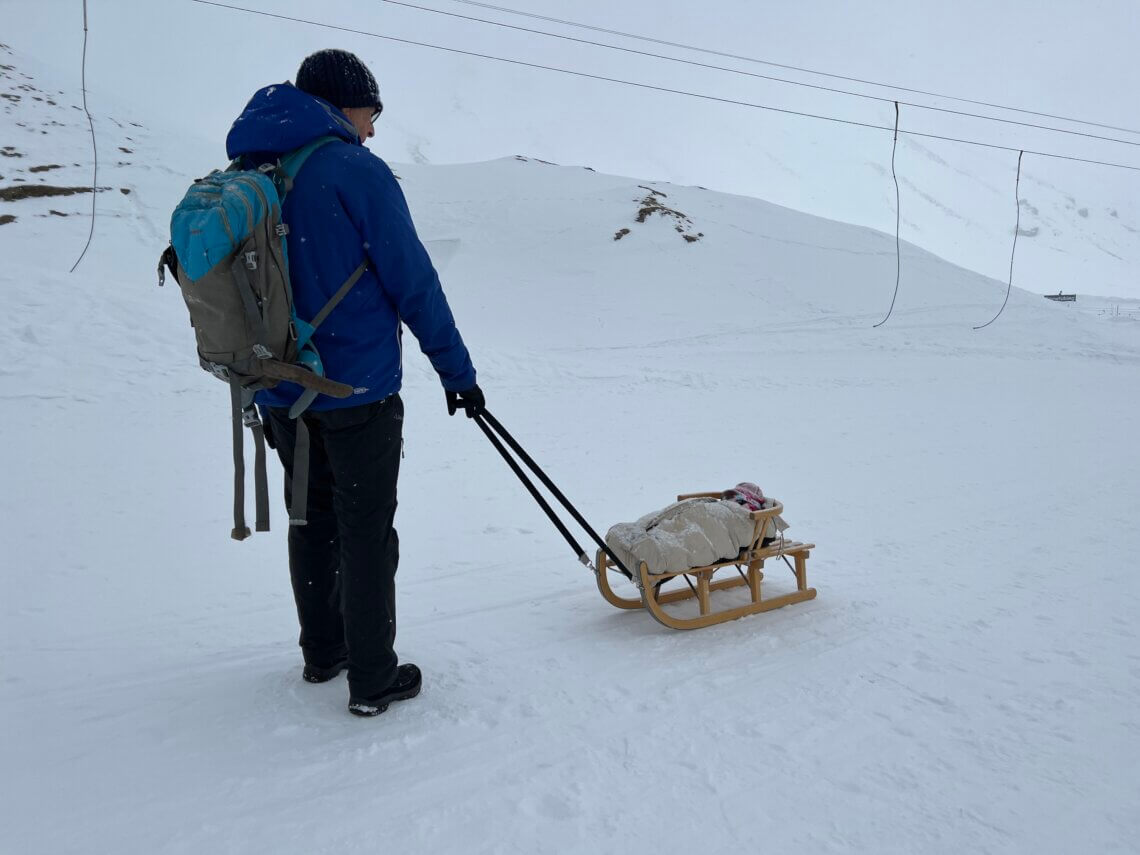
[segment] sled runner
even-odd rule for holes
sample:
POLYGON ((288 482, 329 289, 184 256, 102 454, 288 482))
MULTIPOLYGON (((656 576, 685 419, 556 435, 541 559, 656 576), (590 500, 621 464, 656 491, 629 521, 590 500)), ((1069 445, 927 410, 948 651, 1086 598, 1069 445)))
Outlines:
MULTIPOLYGON (((658 574, 651 573, 643 560, 636 569, 632 568, 632 580, 640 591, 639 599, 619 596, 610 585, 608 570, 617 566, 602 548, 596 554, 595 572, 600 592, 609 603, 621 609, 645 609, 662 625, 675 629, 695 629, 813 599, 817 590, 807 587, 806 562, 815 544, 789 541, 780 536, 765 543, 763 536, 769 520, 782 512, 784 506, 777 501, 774 507, 749 512, 754 524, 752 544, 743 549, 737 557, 707 565, 658 574), (767 599, 762 596, 763 567, 766 559, 794 559, 796 591, 767 599), (714 592, 747 586, 751 602, 745 605, 713 610, 710 595, 714 592), (677 617, 666 612, 662 606, 696 597, 699 605, 699 616, 688 618, 677 617), (735 569, 736 575, 713 581, 714 574, 727 568, 735 569), (688 586, 664 591, 665 584, 682 578, 688 586)), ((682 494, 677 500, 708 497, 720 498, 721 492, 682 494)))

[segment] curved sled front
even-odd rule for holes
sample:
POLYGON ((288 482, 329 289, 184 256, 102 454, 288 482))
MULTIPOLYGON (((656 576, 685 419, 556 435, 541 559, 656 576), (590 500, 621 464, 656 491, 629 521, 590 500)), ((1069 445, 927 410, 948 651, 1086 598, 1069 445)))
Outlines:
MULTIPOLYGON (((596 555, 596 572, 598 587, 604 598, 614 606, 624 609, 645 608, 661 625, 680 630, 696 629, 814 599, 817 591, 806 584, 806 561, 814 544, 780 540, 761 546, 768 519, 780 513, 784 507, 777 502, 775 507, 752 512, 751 516, 755 522, 755 536, 751 547, 745 549, 734 559, 666 574, 650 574, 644 561, 639 564, 633 580, 640 592, 640 598, 629 598, 618 595, 609 584, 608 568, 614 566, 602 549, 596 555), (763 566, 767 558, 793 558, 797 591, 768 599, 762 597, 763 566), (751 602, 746 605, 718 610, 713 610, 711 593, 743 586, 749 587, 751 602), (700 615, 692 618, 677 617, 665 612, 663 605, 694 598, 698 599, 700 615), (660 591, 664 582, 679 577, 685 578, 687 588, 665 592, 660 591), (715 572, 727 567, 733 567, 738 575, 714 581, 715 572)), ((718 492, 679 495, 678 500, 704 496, 720 496, 718 492)))

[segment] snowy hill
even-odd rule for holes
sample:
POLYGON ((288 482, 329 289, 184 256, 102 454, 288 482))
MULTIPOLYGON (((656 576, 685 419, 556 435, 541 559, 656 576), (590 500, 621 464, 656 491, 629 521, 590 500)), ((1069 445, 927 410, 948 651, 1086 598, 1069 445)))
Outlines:
MULTIPOLYGON (((896 210, 890 133, 607 83, 403 43, 412 41, 885 127, 894 125, 894 105, 593 47, 377 0, 328 0, 319 9, 298 0, 230 5, 271 13, 270 17, 197 3, 124 0, 91 5, 87 69, 91 101, 102 115, 117 115, 116 104, 130 105, 137 115, 161 117, 165 145, 184 140, 220 140, 252 90, 293 76, 301 56, 333 44, 355 51, 376 70, 386 106, 377 146, 394 161, 439 164, 487 160, 517 152, 559 163, 589 165, 602 172, 668 180, 761 198, 835 220, 894 232, 896 210), (198 63, 203 54, 242 59, 215 65, 198 63)), ((722 0, 715 15, 680 0, 657 0, 650 15, 635 4, 579 2, 572 11, 552 0, 519 5, 560 17, 627 24, 623 29, 700 42, 695 29, 720 33, 712 47, 843 72, 882 66, 882 73, 863 76, 1041 109, 1132 128, 1137 65, 1124 58, 1140 35, 1134 4, 1116 0, 1087 13, 1077 7, 974 3, 967 9, 930 3, 859 7, 828 1, 810 9, 722 0), (928 33, 916 43, 896 29, 906 18, 920 21, 928 33), (1060 34, 1045 31, 1056 20, 1070 20, 1060 34)), ((896 163, 901 189, 902 238, 967 268, 1005 280, 1016 215, 1014 187, 1018 148, 1137 165, 1136 134, 895 92, 893 97, 1089 134, 1081 136, 902 107, 902 128, 1005 146, 1005 151, 918 137, 900 137, 896 163)), ((1140 297, 1140 173, 1026 154, 1021 179, 1018 285, 1036 293, 1075 292, 1140 297)), ((82 44, 79 10, 70 0, 9 0, 9 26, 0 39, 77 83, 82 44)), ((613 38, 606 41, 754 73, 770 74, 882 96, 891 91, 613 38)), ((590 33, 453 3, 416 4, 571 36, 598 38, 590 33)), ((165 155, 160 162, 182 164, 186 159, 165 155)))
MULTIPOLYGON (((817 601, 698 632, 671 634, 642 614, 615 612, 472 424, 445 416, 443 395, 425 359, 412 353, 406 365, 407 450, 401 487, 400 655, 425 669, 424 695, 369 722, 347 716, 345 683, 302 684, 279 501, 272 532, 238 545, 229 540, 229 424, 225 388, 199 370, 178 292, 152 284, 168 213, 189 180, 218 164, 219 151, 123 105, 96 116, 104 150, 94 244, 76 274, 67 274, 86 238, 90 194, 17 188, 83 187, 91 164, 77 93, 30 57, 3 48, 5 157, 0 163, 0 285, 9 305, 0 318, 2 612, 0 696, 3 852, 659 852, 1130 852, 1140 831, 1137 618, 1140 328, 1015 289, 999 322, 975 333, 1001 306, 1006 287, 904 242, 900 294, 890 323, 876 330, 894 289, 895 235, 815 217, 759 200, 514 157, 461 166, 394 163, 434 256, 493 410, 599 529, 641 515, 683 492, 754 480, 785 503, 792 534, 819 544, 810 565, 817 601), (452 521, 447 539, 436 533, 440 513, 452 521)), ((792 586, 773 566, 769 584, 792 586)))

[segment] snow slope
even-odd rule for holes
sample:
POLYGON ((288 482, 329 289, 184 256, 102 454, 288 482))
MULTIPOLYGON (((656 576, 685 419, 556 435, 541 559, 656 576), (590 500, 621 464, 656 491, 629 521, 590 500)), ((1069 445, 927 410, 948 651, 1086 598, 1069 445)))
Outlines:
MULTIPOLYGON (((251 0, 230 5, 331 25, 325 27, 181 0, 119 0, 89 4, 88 84, 92 103, 106 115, 122 100, 143 116, 161 116, 164 134, 220 140, 252 90, 293 76, 302 56, 332 45, 355 51, 376 71, 386 106, 377 143, 392 160, 434 164, 478 161, 518 153, 618 174, 655 178, 758 197, 829 218, 894 232, 896 211, 890 131, 873 130, 595 81, 401 43, 402 39, 885 127, 895 122, 893 105, 602 49, 372 0, 251 0), (242 61, 198 62, 203 54, 242 61)), ((1130 105, 1140 80, 1119 54, 1140 39, 1140 17, 1134 4, 1102 1, 1095 10, 1042 9, 1032 2, 974 3, 850 4, 824 0, 809 7, 721 1, 713 13, 681 0, 656 0, 651 4, 533 0, 504 5, 688 43, 699 42, 734 53, 1095 120, 1124 128, 1136 127, 1130 105), (901 19, 924 20, 929 32, 915 40, 894 29, 901 19), (1062 36, 1047 30, 1070 18, 1062 36)), ((1005 280, 1017 208, 1014 190, 1018 148, 1140 166, 1135 133, 1016 113, 1001 113, 1006 119, 1124 140, 1123 144, 1018 125, 1000 124, 902 106, 901 128, 1010 147, 996 150, 919 137, 901 137, 895 162, 900 183, 903 238, 968 268, 1005 280)), ((1020 186, 1020 254, 1017 282, 1026 290, 1140 296, 1140 173, 1025 154, 1020 186)), ((6 24, 0 40, 50 62, 77 82, 82 44, 80 9, 72 0, 0 0, 6 24)), ((618 46, 883 96, 887 90, 609 37, 618 46)), ((599 34, 503 15, 458 3, 412 4, 576 37, 599 38, 599 34)), ((968 104, 894 91, 894 97, 971 113, 1000 113, 968 104)))
MULTIPOLYGON (((0 285, 8 306, 0 316, 0 572, 6 594, 0 607, 0 851, 16 853, 473 852, 1131 852, 1140 838, 1137 528, 1140 328, 1014 291, 999 322, 975 333, 1000 307, 1006 287, 904 243, 899 298, 890 322, 876 330, 895 285, 894 237, 747 198, 512 158, 465 166, 396 165, 423 233, 446 264, 446 288, 493 410, 599 529, 666 504, 676 493, 754 480, 785 502, 792 535, 818 543, 808 569, 820 597, 807 604, 692 633, 668 632, 643 614, 615 612, 473 425, 444 416, 443 396, 425 359, 411 353, 406 369, 407 453, 401 485, 400 655, 425 669, 424 694, 372 721, 348 716, 344 678, 318 687, 301 682, 279 501, 272 532, 238 545, 229 540, 229 427, 225 387, 198 370, 178 292, 152 285, 167 214, 185 185, 221 154, 119 105, 97 118, 105 149, 120 149, 102 172, 94 246, 74 276, 67 273, 87 235, 89 194, 0 201, 0 285), (647 196, 687 217, 637 214, 647 196), (434 536, 439 511, 452 515, 453 536, 434 536)), ((26 56, 4 50, 5 79, 36 88, 7 106, 1 188, 82 185, 90 170, 78 97, 26 56)), ((772 592, 792 583, 771 567, 772 592)))

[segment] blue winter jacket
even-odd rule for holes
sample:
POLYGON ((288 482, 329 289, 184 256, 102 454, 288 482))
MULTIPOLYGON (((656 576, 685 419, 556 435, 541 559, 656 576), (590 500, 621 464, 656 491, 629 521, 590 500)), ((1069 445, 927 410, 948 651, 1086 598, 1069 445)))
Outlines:
MULTIPOLYGON (((290 274, 297 316, 310 321, 366 257, 371 261, 365 274, 316 331, 314 339, 328 378, 351 385, 355 393, 345 400, 319 396, 311 407, 318 411, 379 401, 400 389, 402 376, 401 321, 413 332, 448 391, 463 391, 475 385, 476 374, 432 264, 415 230, 402 190, 388 166, 362 145, 351 123, 337 108, 286 83, 259 89, 234 123, 227 137, 227 154, 251 167, 275 160, 317 138, 330 135, 343 140, 322 145, 306 160, 285 200, 282 215, 289 227, 288 246, 290 274)), ((289 407, 302 391, 296 384, 286 383, 258 394, 257 403, 278 407, 289 407)))

